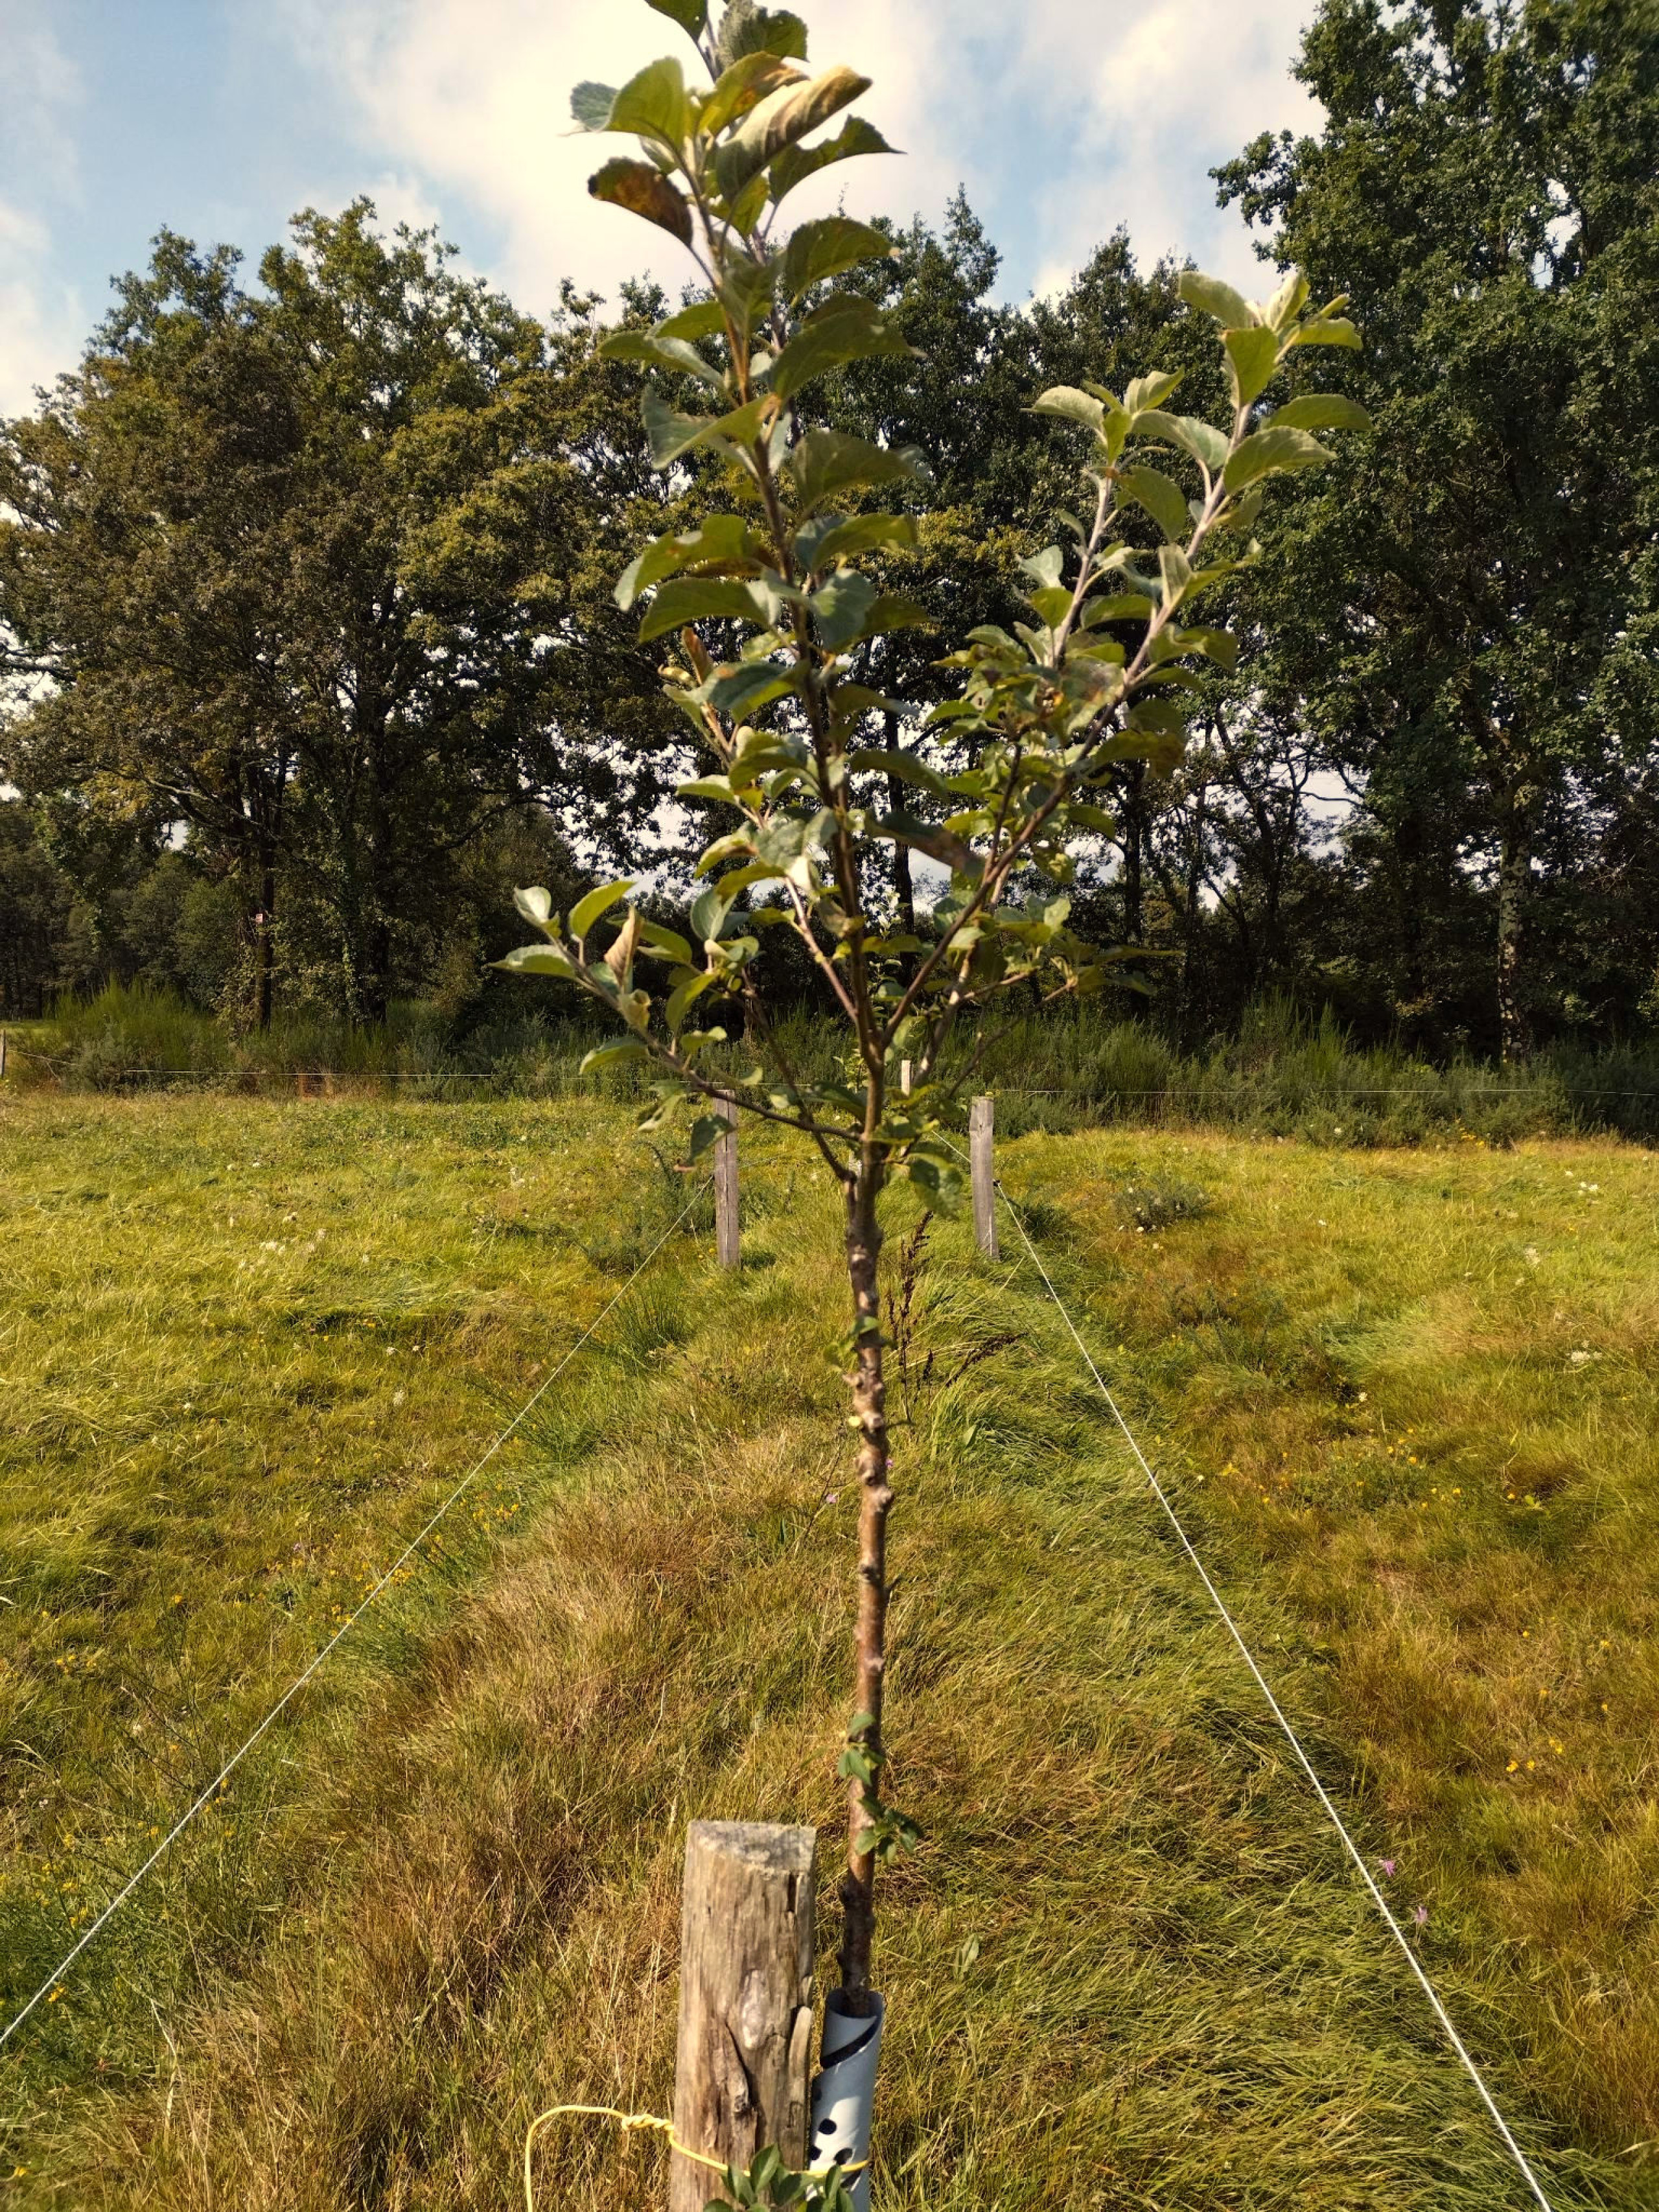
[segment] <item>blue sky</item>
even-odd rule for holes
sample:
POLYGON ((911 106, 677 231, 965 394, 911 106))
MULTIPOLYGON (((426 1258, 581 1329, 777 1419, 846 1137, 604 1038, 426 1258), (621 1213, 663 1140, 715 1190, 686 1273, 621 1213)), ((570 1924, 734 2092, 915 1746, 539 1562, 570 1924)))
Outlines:
MULTIPOLYGON (((27 406, 33 387, 70 363, 107 302, 110 275, 142 264, 161 225, 257 254, 305 204, 331 210, 367 191, 387 219, 437 222, 463 258, 532 313, 550 305, 562 274, 604 290, 641 266, 641 225, 582 192, 594 148, 567 137, 568 87, 584 76, 611 80, 682 40, 676 28, 637 0, 0 0, 0 413, 27 406)), ((1006 296, 1053 289, 1121 221, 1146 259, 1172 247, 1256 290, 1249 241, 1234 216, 1217 210, 1206 170, 1262 128, 1309 128, 1314 111, 1288 72, 1313 0, 793 0, 811 27, 815 61, 848 60, 877 80, 862 107, 908 158, 840 169, 815 186, 827 206, 843 187, 853 209, 936 216, 959 181, 1004 251, 1006 296)), ((665 239, 653 272, 677 286, 685 271, 665 239)))

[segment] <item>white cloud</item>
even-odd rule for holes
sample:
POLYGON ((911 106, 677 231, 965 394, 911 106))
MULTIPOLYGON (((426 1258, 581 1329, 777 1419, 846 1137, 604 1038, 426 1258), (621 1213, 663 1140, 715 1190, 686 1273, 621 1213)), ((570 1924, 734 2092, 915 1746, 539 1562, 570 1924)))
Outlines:
MULTIPOLYGON (((1311 109, 1287 69, 1313 0, 1146 0, 1133 11, 1103 10, 1097 0, 1031 0, 1015 11, 999 0, 805 0, 816 61, 849 60, 877 80, 863 106, 908 160, 849 164, 801 191, 800 213, 845 196, 850 208, 937 214, 959 181, 1011 253, 1011 290, 1057 283, 1121 222, 1147 260, 1166 249, 1188 250, 1224 274, 1248 281, 1255 267, 1237 219, 1217 212, 1206 170, 1261 129, 1304 125, 1311 109)), ((500 246, 490 273, 529 310, 546 307, 563 276, 611 292, 623 276, 647 270, 674 289, 691 272, 672 241, 653 237, 632 217, 587 198, 595 143, 569 135, 568 90, 585 76, 614 82, 680 39, 673 25, 635 1, 599 6, 580 0, 279 0, 290 39, 350 103, 372 154, 422 179, 441 206, 459 199, 495 228, 500 246)))
POLYGON ((74 357, 86 325, 83 306, 75 288, 53 271, 49 210, 78 197, 81 176, 67 120, 82 96, 79 76, 38 8, 27 0, 0 0, 0 47, 7 78, 5 174, 0 180, 0 416, 21 412, 33 405, 34 392, 74 357))

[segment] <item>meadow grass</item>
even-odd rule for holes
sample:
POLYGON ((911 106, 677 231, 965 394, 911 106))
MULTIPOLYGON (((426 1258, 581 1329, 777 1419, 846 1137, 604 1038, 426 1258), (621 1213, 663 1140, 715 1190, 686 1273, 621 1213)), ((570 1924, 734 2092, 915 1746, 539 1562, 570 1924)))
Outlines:
MULTIPOLYGON (((528 2118, 555 2100, 668 2108, 683 1830, 699 1814, 816 1820, 826 1905, 840 1815, 832 1763, 845 1720, 850 1523, 841 1385, 823 1352, 843 1322, 834 1195, 805 1160, 745 1135, 745 1266, 720 1278, 701 1214, 667 1246, 447 1526, 3 2057, 6 2186, 28 2206, 511 2207, 528 2118)), ((1656 1656, 1651 1159, 1607 1143, 1342 1154, 1190 1133, 1100 1132, 1006 1146, 1003 1170, 1089 1339, 1393 1893, 1433 1972, 1562 2208, 1647 2206, 1659 2186, 1652 1783, 1656 1656)), ((1524 2191, 1163 1524, 1016 1239, 988 1266, 957 1224, 931 1224, 916 1252, 901 1373, 891 1789, 927 1839, 885 1885, 880 1976, 891 2005, 876 2189, 888 2206, 1360 2211, 1522 2205, 1524 2191)), ((110 1890, 672 1219, 684 1188, 602 1102, 462 1108, 32 1097, 0 1106, 8 1274, 0 1304, 5 1433, 0 2003, 19 1997, 110 1890)), ((592 2212, 661 2195, 660 2151, 569 2124, 544 2136, 540 2202, 592 2212)), ((899 1304, 911 1201, 896 1196, 888 1261, 899 1304)))

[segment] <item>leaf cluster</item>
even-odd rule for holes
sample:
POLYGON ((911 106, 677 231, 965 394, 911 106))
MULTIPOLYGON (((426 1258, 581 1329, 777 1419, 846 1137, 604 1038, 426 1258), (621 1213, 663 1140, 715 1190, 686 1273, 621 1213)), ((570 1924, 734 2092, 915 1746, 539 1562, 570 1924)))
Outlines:
POLYGON ((501 964, 572 981, 618 1014, 627 1035, 593 1058, 651 1060, 662 1073, 653 1116, 715 1093, 810 1133, 837 1176, 907 1174, 931 1204, 951 1202, 957 1155, 945 1135, 975 1056, 946 1084, 940 1055, 958 1024, 984 1024, 1022 987, 1050 999, 1097 989, 1114 964, 1067 927, 1077 848, 1113 833, 1102 789, 1125 759, 1167 767, 1181 754, 1198 663, 1230 670, 1235 642, 1195 612, 1203 596, 1259 554, 1251 533, 1268 480, 1328 459, 1316 432, 1364 426, 1352 401, 1304 395, 1270 413, 1262 396, 1298 348, 1358 343, 1339 298, 1316 310, 1296 276, 1261 306, 1196 273, 1181 280, 1189 308, 1216 321, 1233 405, 1222 424, 1171 411, 1179 373, 1047 390, 1036 411, 1086 432, 1085 520, 1063 518, 1071 546, 1050 545, 1022 565, 1028 621, 978 628, 936 665, 960 688, 924 715, 861 680, 873 642, 931 621, 921 601, 883 586, 882 565, 919 547, 913 495, 928 483, 925 459, 816 420, 813 386, 848 364, 909 350, 879 299, 836 282, 892 250, 886 233, 839 214, 782 229, 781 208, 806 176, 886 143, 859 117, 814 140, 868 88, 849 68, 812 74, 799 19, 744 5, 714 24, 691 3, 665 8, 695 41, 710 81, 693 87, 677 59, 656 61, 621 88, 579 86, 572 105, 583 128, 633 136, 640 151, 601 167, 590 189, 680 238, 702 271, 708 293, 649 329, 616 333, 606 349, 647 371, 641 409, 654 463, 668 474, 706 455, 726 504, 643 546, 617 584, 618 606, 641 609, 641 640, 667 640, 666 691, 711 762, 678 795, 708 818, 686 935, 643 917, 621 879, 559 919, 544 892, 520 892, 520 908, 545 938, 501 964), (799 1081, 771 1032, 750 973, 764 930, 793 933, 853 1031, 858 1073, 845 1084, 799 1081), (944 878, 926 921, 896 920, 881 896, 883 848, 923 854, 944 878), (737 1008, 757 1064, 733 1084, 707 1073, 737 1008), (1133 544, 1117 526, 1132 512, 1156 526, 1156 550, 1133 544), (625 915, 602 948, 591 933, 616 905, 625 915), (894 1080, 902 1058, 916 1072, 908 1094, 894 1080))

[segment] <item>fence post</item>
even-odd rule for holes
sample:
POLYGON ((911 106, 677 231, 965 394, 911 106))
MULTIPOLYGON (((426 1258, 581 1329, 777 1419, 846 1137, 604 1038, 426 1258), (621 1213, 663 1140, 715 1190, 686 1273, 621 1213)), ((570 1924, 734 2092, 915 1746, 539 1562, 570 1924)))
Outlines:
POLYGON ((716 1217, 716 1243, 718 1264, 724 1268, 735 1269, 740 1265, 740 1242, 738 1146, 736 1129, 738 1109, 732 1099, 717 1099, 714 1112, 729 1125, 727 1131, 715 1140, 714 1169, 716 1217))
MULTIPOLYGON (((683 1894, 681 1974, 673 2118, 676 2142, 724 2162, 746 2166, 758 2150, 773 2145, 796 2170, 805 2166, 811 2030, 816 1832, 809 1827, 696 1820, 688 1832, 683 1894)), ((701 2212, 718 2191, 718 2176, 675 2150, 671 2165, 670 2212, 701 2212)))
POLYGON ((0 1028, 0 1079, 3 1079, 6 1070, 7 1049, 7 1040, 6 1032, 3 1028, 0 1028))
POLYGON ((994 1157, 994 1098, 987 1094, 974 1097, 970 1106, 969 1141, 973 1216, 975 1240, 981 1252, 994 1261, 1000 1257, 996 1224, 994 1157))
POLYGON ((901 1087, 902 1095, 908 1097, 912 1090, 913 1064, 910 1059, 903 1059, 901 1064, 901 1087))

